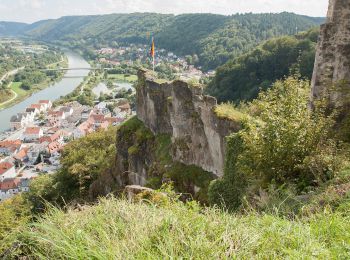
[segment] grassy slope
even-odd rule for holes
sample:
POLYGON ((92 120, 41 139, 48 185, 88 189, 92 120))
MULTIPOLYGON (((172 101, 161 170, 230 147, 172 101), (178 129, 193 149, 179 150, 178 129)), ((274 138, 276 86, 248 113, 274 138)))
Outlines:
POLYGON ((25 249, 29 249, 35 257, 42 259, 177 259, 236 259, 311 259, 315 258, 326 259, 345 259, 350 254, 350 217, 349 212, 325 213, 308 218, 293 221, 270 215, 259 215, 252 213, 242 216, 236 216, 227 214, 214 209, 200 209, 196 204, 186 205, 172 202, 162 207, 145 204, 134 204, 112 198, 103 200, 97 205, 85 208, 81 211, 69 210, 67 214, 55 208, 35 225, 31 231, 25 232, 21 239, 26 244, 25 249))
POLYGON ((137 81, 137 76, 135 75, 119 74, 108 74, 108 79, 114 79, 118 81, 125 82, 133 83, 137 81))

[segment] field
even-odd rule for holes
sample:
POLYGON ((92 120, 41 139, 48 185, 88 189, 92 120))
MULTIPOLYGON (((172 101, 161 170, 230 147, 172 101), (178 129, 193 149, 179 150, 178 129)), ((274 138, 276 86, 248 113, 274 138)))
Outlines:
POLYGON ((120 74, 108 74, 108 79, 113 79, 119 81, 132 83, 137 81, 137 77, 136 75, 120 74))

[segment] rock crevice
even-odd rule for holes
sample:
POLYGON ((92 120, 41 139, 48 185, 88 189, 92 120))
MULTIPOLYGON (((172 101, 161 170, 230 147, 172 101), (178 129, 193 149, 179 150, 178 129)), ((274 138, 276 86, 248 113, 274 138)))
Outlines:
POLYGON ((322 25, 318 44, 316 54, 314 71, 312 81, 312 100, 318 99, 326 95, 330 94, 331 105, 338 107, 343 105, 344 100, 342 98, 343 94, 339 88, 330 88, 340 82, 342 86, 341 89, 350 92, 350 0, 330 0, 326 23, 322 25))

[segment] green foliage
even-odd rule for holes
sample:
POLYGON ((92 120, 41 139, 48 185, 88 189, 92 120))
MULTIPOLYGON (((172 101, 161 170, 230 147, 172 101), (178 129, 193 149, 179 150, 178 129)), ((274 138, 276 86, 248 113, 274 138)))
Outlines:
POLYGON ((87 201, 94 198, 89 198, 89 189, 91 185, 100 175, 113 166, 116 154, 115 143, 116 128, 112 127, 105 131, 98 131, 90 134, 84 137, 70 142, 64 149, 60 160, 62 167, 57 173, 51 176, 42 176, 33 181, 31 184, 29 193, 25 195, 26 200, 30 202, 31 206, 32 212, 36 214, 45 211, 47 202, 60 206, 68 203, 73 200, 78 200, 87 201))
POLYGON ((35 215, 44 212, 46 208, 46 204, 48 201, 53 202, 58 199, 59 194, 56 193, 54 186, 55 185, 54 181, 54 177, 50 175, 42 175, 31 181, 29 189, 31 190, 27 193, 24 193, 23 196, 27 202, 30 207, 31 212, 35 215))
POLYGON ((147 174, 147 182, 146 186, 155 189, 161 188, 164 183, 172 183, 176 191, 185 194, 185 196, 191 195, 196 199, 203 203, 208 203, 208 198, 207 196, 209 183, 215 177, 210 173, 205 171, 199 167, 192 165, 187 165, 173 161, 171 156, 172 146, 171 136, 164 134, 154 135, 137 117, 133 117, 120 126, 117 133, 117 146, 122 150, 127 150, 129 158, 127 164, 134 163, 134 159, 147 161, 152 161, 145 166, 145 171, 147 174))
POLYGON ((212 181, 210 184, 208 191, 209 202, 213 205, 213 204, 218 205, 231 211, 237 210, 237 208, 241 205, 243 196, 244 196, 247 186, 247 179, 245 175, 238 169, 237 165, 238 157, 244 150, 243 137, 242 139, 241 133, 237 133, 230 136, 227 140, 227 148, 225 162, 225 169, 224 175, 222 178, 212 181))
POLYGON ((189 61, 203 67, 204 70, 213 69, 232 58, 236 57, 251 49, 261 42, 271 38, 283 35, 295 35, 296 27, 303 31, 323 23, 324 18, 313 18, 290 13, 270 14, 238 14, 230 16, 211 14, 190 14, 176 15, 145 13, 135 13, 133 14, 114 14, 99 16, 76 16, 64 17, 54 20, 41 21, 33 24, 23 29, 23 33, 37 39, 63 44, 67 47, 76 49, 84 52, 86 57, 93 59, 97 56, 91 47, 98 48, 108 45, 115 47, 119 44, 129 44, 133 43, 150 44, 150 33, 155 37, 157 48, 164 48, 183 56, 188 55, 192 57, 189 61))
POLYGON ((241 120, 245 117, 244 113, 241 112, 237 109, 235 107, 232 103, 224 103, 217 105, 214 110, 214 112, 218 117, 222 119, 227 119, 236 122, 241 122, 241 120))
POLYGON ((246 117, 243 123, 244 129, 228 138, 225 174, 222 179, 212 183, 209 194, 212 202, 216 204, 222 204, 230 209, 236 209, 241 202, 243 196, 252 196, 260 189, 268 189, 272 183, 278 188, 284 184, 295 185, 298 193, 316 185, 320 185, 334 177, 341 167, 344 160, 339 154, 341 152, 340 148, 330 137, 331 128, 334 124, 333 118, 324 116, 324 110, 321 105, 313 112, 309 109, 309 99, 310 87, 308 82, 290 76, 286 80, 276 82, 271 89, 261 93, 258 99, 254 101, 248 106, 252 117, 246 117))
POLYGON ((319 31, 314 29, 308 32, 294 36, 286 36, 270 40, 264 43, 248 53, 236 59, 232 59, 227 63, 216 70, 216 74, 210 83, 206 91, 211 95, 217 97, 219 101, 231 101, 238 103, 243 100, 251 100, 257 97, 260 90, 265 90, 271 86, 276 80, 279 80, 289 74, 291 69, 298 67, 301 75, 301 77, 311 79, 315 55, 315 48, 317 40, 313 35, 319 31))
POLYGON ((0 254, 13 246, 13 242, 15 241, 18 234, 26 224, 30 221, 31 217, 30 210, 30 205, 25 201, 21 195, 18 195, 12 198, 1 202, 0 205, 0 213, 1 217, 0 226, 0 254))
POLYGON ((39 259, 59 259, 63 258, 76 259, 162 259, 167 258, 176 259, 180 258, 191 259, 308 259, 316 258, 325 259, 346 259, 350 253, 348 245, 350 241, 350 221, 349 214, 336 213, 321 213, 309 218, 290 220, 273 215, 261 215, 253 213, 242 216, 230 215, 214 209, 202 209, 194 202, 186 204, 175 202, 159 204, 141 203, 130 203, 125 200, 119 200, 113 198, 101 200, 97 205, 84 207, 82 211, 70 209, 66 212, 54 208, 29 229, 20 236, 20 241, 23 245, 22 249, 30 258, 39 259))

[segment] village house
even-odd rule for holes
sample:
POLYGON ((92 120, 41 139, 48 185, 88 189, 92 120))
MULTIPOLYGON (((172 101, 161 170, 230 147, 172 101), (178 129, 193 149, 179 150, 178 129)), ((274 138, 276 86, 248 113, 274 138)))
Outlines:
POLYGON ((0 141, 0 154, 6 155, 10 155, 17 152, 20 148, 22 144, 23 143, 19 140, 12 140, 14 141, 8 140, 3 140, 5 141, 0 141))
POLYGON ((65 113, 62 111, 49 111, 48 115, 48 119, 51 120, 51 119, 56 120, 63 120, 67 117, 65 117, 65 113))
POLYGON ((19 178, 9 178, 11 179, 6 179, 6 180, 0 183, 0 201, 7 199, 20 192, 19 188, 20 180, 19 178))
POLYGON ((84 109, 81 114, 81 119, 83 120, 87 120, 93 112, 93 110, 89 108, 85 109, 84 109))
POLYGON ((29 107, 31 108, 35 108, 39 110, 39 112, 43 112, 47 111, 47 105, 43 104, 33 104, 29 107))
POLYGON ((48 143, 46 142, 39 144, 32 144, 27 152, 28 159, 28 163, 32 165, 35 165, 39 158, 42 153, 43 155, 46 151, 46 150, 48 143))
POLYGON ((40 104, 44 105, 45 109, 46 110, 50 109, 52 106, 52 102, 49 100, 39 100, 39 104, 40 104))
POLYGON ((0 165, 0 182, 3 182, 5 179, 12 178, 16 177, 16 172, 15 167, 12 163, 8 162, 1 162, 0 165))
POLYGON ((40 112, 37 108, 33 108, 29 107, 30 108, 26 108, 26 112, 32 114, 35 118, 36 115, 40 114, 40 112))
POLYGON ((28 125, 33 122, 34 116, 31 115, 31 113, 18 113, 18 114, 11 117, 10 121, 11 129, 17 130, 22 128, 28 125))
POLYGON ((125 103, 125 104, 118 105, 118 106, 114 108, 113 113, 114 111, 115 116, 120 117, 124 117, 124 118, 132 114, 131 108, 129 103, 125 103))
POLYGON ((100 128, 101 124, 105 121, 105 116, 101 114, 93 114, 89 117, 88 122, 90 122, 92 124, 95 130, 99 128, 100 128))
POLYGON ((24 132, 22 137, 24 141, 29 142, 38 141, 43 135, 43 130, 39 127, 27 127, 24 132))
POLYGON ((73 137, 74 139, 78 139, 87 135, 88 134, 93 132, 93 126, 90 122, 89 120, 88 120, 79 125, 73 132, 73 137))
POLYGON ((41 143, 46 142, 50 143, 56 141, 62 142, 63 138, 62 136, 63 136, 62 132, 58 130, 58 132, 57 130, 54 134, 50 135, 47 135, 40 137, 39 142, 41 143))
POLYGON ((27 160, 28 162, 28 155, 27 153, 29 149, 28 147, 23 147, 20 151, 16 153, 13 157, 15 160, 15 162, 17 166, 22 166, 27 160))
POLYGON ((64 106, 65 107, 61 107, 60 110, 61 111, 64 113, 65 117, 66 118, 72 115, 73 113, 73 109, 72 107, 64 106))
POLYGON ((63 148, 62 144, 56 141, 49 143, 47 147, 47 153, 51 156, 59 153, 59 151, 63 148))

